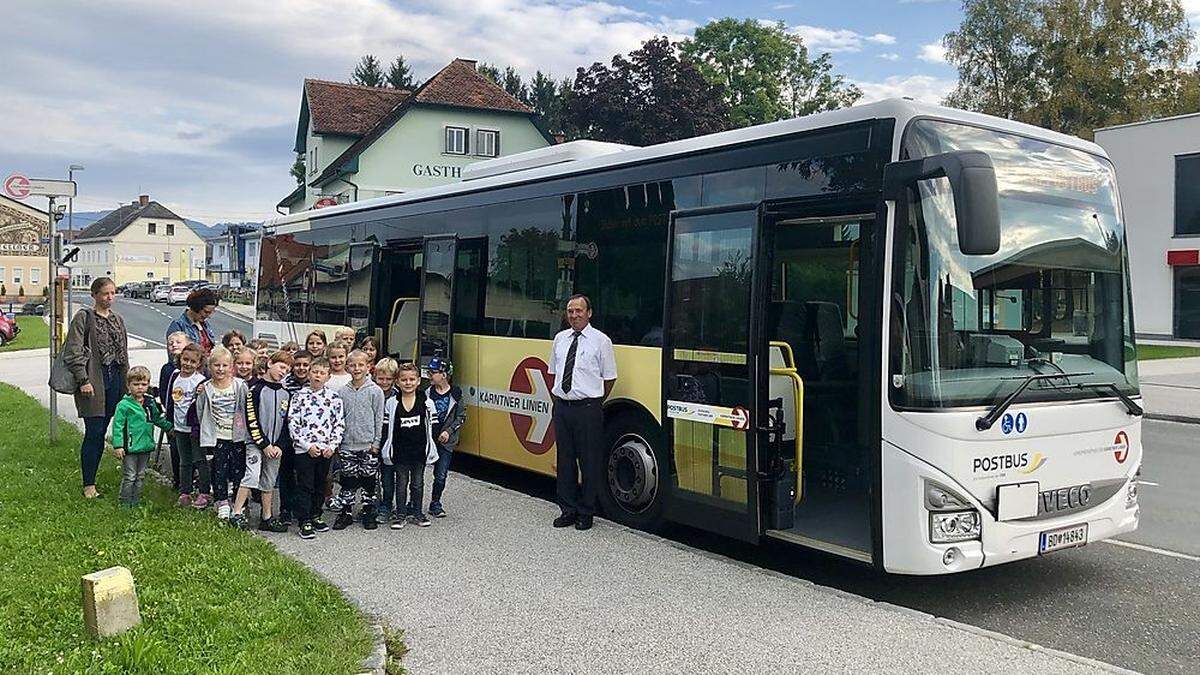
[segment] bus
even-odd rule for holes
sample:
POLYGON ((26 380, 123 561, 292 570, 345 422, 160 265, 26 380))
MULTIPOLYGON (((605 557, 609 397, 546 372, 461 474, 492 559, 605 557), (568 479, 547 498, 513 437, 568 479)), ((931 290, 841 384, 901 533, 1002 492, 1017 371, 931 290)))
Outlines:
POLYGON ((280 342, 345 325, 380 339, 383 351, 406 361, 451 357, 470 410, 458 450, 545 475, 556 471, 548 357, 568 297, 578 293, 590 297, 594 323, 614 341, 620 377, 604 405, 601 507, 607 518, 635 528, 654 529, 668 520, 750 542, 777 539, 844 557, 892 573, 921 575, 957 572, 1043 555, 1131 532, 1138 524, 1137 480, 1142 456, 1140 402, 1125 232, 1113 166, 1094 143, 1008 120, 897 99, 645 147, 579 141, 469 165, 458 183, 280 217, 265 224, 257 290, 256 336, 280 342))

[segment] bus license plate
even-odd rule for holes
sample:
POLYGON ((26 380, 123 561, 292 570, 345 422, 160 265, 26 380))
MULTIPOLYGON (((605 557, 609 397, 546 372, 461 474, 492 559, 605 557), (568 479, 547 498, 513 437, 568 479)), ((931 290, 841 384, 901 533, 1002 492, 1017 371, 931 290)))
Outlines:
POLYGON ((1061 549, 1083 546, 1087 543, 1087 523, 1040 533, 1039 555, 1061 549))

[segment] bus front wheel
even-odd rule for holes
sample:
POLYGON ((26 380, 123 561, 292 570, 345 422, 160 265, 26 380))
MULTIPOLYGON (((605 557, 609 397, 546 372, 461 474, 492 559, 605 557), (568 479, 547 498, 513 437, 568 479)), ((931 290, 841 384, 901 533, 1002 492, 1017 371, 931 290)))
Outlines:
POLYGON ((611 519, 637 529, 654 530, 662 525, 666 495, 667 463, 661 452, 661 442, 655 428, 634 413, 624 412, 607 421, 605 426, 604 487, 601 492, 605 514, 611 519))

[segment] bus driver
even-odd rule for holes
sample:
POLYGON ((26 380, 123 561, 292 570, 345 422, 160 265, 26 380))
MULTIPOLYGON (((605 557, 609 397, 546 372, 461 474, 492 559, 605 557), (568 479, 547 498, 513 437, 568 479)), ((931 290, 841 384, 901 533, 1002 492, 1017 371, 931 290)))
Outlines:
POLYGON ((555 378, 552 394, 554 400, 553 417, 557 448, 557 499, 563 513, 552 522, 555 528, 574 526, 578 530, 588 530, 592 525, 600 483, 603 435, 602 403, 612 390, 617 376, 615 355, 611 338, 589 324, 592 313, 590 301, 586 296, 577 294, 568 299, 565 317, 570 327, 559 332, 553 342, 549 371, 555 378), (577 464, 582 486, 576 484, 577 464))

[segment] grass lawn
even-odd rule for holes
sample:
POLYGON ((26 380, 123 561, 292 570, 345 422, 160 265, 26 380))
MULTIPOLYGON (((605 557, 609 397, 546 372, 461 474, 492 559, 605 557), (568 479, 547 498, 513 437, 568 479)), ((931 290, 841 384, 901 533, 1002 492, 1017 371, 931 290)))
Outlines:
POLYGON ((364 620, 337 590, 260 538, 219 524, 212 514, 174 508, 170 490, 147 477, 144 505, 131 510, 117 506, 118 462, 110 454, 104 457, 97 483, 104 497, 88 503, 80 497, 78 446, 82 435, 70 424, 60 424, 62 441, 51 446, 47 437, 48 413, 35 400, 7 384, 0 388, 0 519, 0 672, 58 672, 127 673, 132 672, 355 673, 371 647, 371 638, 364 620), (115 565, 129 567, 136 583, 143 624, 121 636, 98 643, 88 638, 82 623, 80 576, 115 565))
POLYGON ((1147 360, 1173 358, 1192 357, 1200 356, 1200 347, 1169 345, 1149 345, 1139 344, 1137 347, 1137 356, 1138 360, 1147 360))
POLYGON ((17 322, 21 330, 12 342, 0 347, 0 352, 5 352, 29 349, 44 348, 49 346, 49 327, 41 316, 17 316, 17 322))

